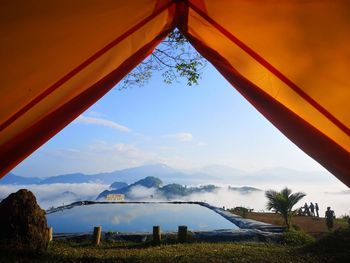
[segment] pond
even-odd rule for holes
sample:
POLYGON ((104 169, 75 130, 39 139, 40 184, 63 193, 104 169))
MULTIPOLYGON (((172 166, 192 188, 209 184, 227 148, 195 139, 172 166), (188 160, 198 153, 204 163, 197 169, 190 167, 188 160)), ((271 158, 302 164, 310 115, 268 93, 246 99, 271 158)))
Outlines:
POLYGON ((187 225, 189 230, 206 230, 204 231, 223 229, 238 229, 237 226, 212 210, 197 204, 150 203, 142 204, 134 204, 126 203, 122 204, 110 203, 93 204, 78 206, 68 209, 64 209, 47 215, 48 225, 53 227, 54 233, 80 233, 91 232, 94 226, 102 226, 102 231, 135 232, 151 232, 154 225, 160 225, 162 231, 177 231, 178 225, 187 225))

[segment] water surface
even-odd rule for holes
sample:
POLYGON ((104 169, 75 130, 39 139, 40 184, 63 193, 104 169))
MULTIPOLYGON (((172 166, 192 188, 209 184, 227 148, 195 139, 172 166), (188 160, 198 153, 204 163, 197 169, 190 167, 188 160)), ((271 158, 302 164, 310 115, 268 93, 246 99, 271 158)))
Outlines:
POLYGON ((229 229, 238 229, 238 227, 220 215, 205 207, 195 204, 150 203, 144 204, 96 204, 77 206, 52 213, 47 215, 48 225, 52 226, 55 233, 72 233, 91 232, 94 226, 102 226, 102 231, 135 232, 151 232, 154 225, 160 225, 163 231, 177 231, 178 225, 187 225, 190 230, 206 230, 229 229))

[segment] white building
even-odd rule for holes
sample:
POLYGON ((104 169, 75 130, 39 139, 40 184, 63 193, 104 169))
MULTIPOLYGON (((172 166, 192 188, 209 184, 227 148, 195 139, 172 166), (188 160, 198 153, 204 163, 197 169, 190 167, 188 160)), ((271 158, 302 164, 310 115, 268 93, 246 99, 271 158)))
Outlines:
POLYGON ((125 195, 123 194, 108 194, 106 198, 107 201, 124 201, 125 195))

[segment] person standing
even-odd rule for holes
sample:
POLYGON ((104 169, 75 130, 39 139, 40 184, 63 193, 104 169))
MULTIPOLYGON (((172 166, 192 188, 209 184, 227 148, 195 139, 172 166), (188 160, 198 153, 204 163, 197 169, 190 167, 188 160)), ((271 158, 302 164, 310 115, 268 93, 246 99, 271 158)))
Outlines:
POLYGON ((319 217, 319 211, 318 213, 319 210, 318 203, 315 203, 315 206, 316 216, 319 217))
POLYGON ((310 206, 311 216, 312 216, 316 215, 314 213, 314 208, 315 208, 313 203, 311 202, 310 201, 310 205, 309 208, 310 206))
POLYGON ((335 216, 334 211, 329 207, 327 207, 327 209, 325 213, 326 223, 328 230, 331 231, 333 229, 335 216))
POLYGON ((304 215, 309 216, 310 214, 309 208, 306 202, 304 205, 304 215))

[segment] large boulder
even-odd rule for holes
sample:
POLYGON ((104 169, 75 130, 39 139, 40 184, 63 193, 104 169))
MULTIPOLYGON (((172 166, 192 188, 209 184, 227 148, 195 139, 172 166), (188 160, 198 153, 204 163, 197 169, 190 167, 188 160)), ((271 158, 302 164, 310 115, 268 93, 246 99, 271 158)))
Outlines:
POLYGON ((17 192, 10 195, 0 203, 0 245, 15 249, 24 250, 36 251, 38 252, 46 250, 49 242, 49 236, 47 227, 47 223, 44 210, 40 208, 33 193, 25 189, 22 189, 17 192))

